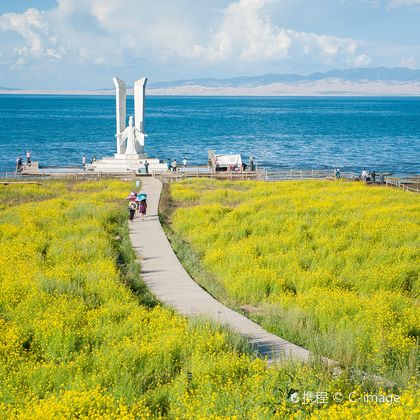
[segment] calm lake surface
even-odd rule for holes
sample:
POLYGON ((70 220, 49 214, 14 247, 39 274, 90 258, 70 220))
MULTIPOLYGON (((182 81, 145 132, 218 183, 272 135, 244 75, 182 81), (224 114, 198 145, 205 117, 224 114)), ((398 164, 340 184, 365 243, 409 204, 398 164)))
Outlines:
MULTIPOLYGON (((258 165, 268 168, 330 169, 337 166, 344 170, 360 171, 364 168, 401 174, 420 173, 420 98, 346 97, 306 98, 204 97, 146 97, 145 130, 147 134, 146 151, 149 156, 162 159, 187 157, 191 164, 205 164, 209 148, 219 153, 241 153, 244 160, 252 153, 258 165)), ((33 159, 43 165, 80 165, 83 152, 89 159, 94 153, 99 158, 115 154, 115 98, 111 96, 64 96, 0 95, 0 171, 13 169, 17 155, 31 149, 33 159)), ((127 116, 133 114, 133 97, 128 97, 127 116)))

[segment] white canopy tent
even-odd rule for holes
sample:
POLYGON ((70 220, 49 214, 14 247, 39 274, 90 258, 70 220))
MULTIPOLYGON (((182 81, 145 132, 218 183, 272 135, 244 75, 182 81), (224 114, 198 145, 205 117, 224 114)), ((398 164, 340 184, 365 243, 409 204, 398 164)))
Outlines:
POLYGON ((232 166, 240 168, 242 167, 242 162, 241 155, 239 154, 216 154, 215 157, 216 157, 215 162, 217 166, 222 167, 230 167, 232 166))

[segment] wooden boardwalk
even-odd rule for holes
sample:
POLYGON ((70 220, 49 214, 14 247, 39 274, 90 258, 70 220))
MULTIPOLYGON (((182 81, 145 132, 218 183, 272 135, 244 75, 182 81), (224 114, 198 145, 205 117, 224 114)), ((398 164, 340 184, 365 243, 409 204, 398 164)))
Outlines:
POLYGON ((216 300, 196 283, 191 278, 180 263, 163 231, 158 218, 158 205, 162 188, 162 184, 158 179, 151 177, 142 179, 142 192, 148 193, 148 214, 144 222, 137 219, 130 223, 130 238, 140 260, 142 271, 142 278, 153 293, 161 302, 172 307, 183 315, 190 316, 201 315, 228 326, 249 339, 251 343, 258 352, 272 361, 286 357, 298 361, 308 361, 310 357, 309 351, 268 332, 258 325, 244 316, 223 305, 216 300))

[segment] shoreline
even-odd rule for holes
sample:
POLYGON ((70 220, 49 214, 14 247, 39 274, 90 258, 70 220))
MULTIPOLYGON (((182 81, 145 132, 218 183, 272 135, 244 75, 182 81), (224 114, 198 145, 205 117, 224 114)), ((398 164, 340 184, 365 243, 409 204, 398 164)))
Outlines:
MULTIPOLYGON (((208 87, 197 84, 159 88, 152 86, 146 89, 148 96, 213 96, 222 97, 226 96, 241 97, 377 97, 420 97, 420 82, 409 82, 403 83, 396 81, 374 81, 370 82, 366 81, 351 82, 337 79, 330 79, 317 82, 291 83, 277 83, 254 86, 218 86, 208 87)), ((4 88, 0 90, 0 95, 76 95, 83 96, 88 95, 93 96, 114 95, 116 90, 107 88, 93 90, 81 89, 13 89, 4 88)), ((133 95, 133 88, 127 88, 127 95, 133 95)))
MULTIPOLYGON (((313 94, 309 93, 296 94, 291 93, 277 94, 251 94, 245 93, 241 94, 225 93, 198 93, 194 94, 180 93, 160 93, 152 92, 147 95, 150 97, 198 97, 241 98, 342 98, 402 98, 420 98, 420 92, 415 94, 401 93, 389 94, 391 93, 375 93, 369 94, 336 92, 328 94, 316 93, 313 94)), ((91 91, 52 91, 47 90, 21 91, 4 91, 0 90, 0 95, 7 96, 7 95, 34 96, 93 96, 114 97, 116 93, 101 91, 97 92, 91 91)), ((128 91, 126 96, 133 96, 132 92, 128 91)))

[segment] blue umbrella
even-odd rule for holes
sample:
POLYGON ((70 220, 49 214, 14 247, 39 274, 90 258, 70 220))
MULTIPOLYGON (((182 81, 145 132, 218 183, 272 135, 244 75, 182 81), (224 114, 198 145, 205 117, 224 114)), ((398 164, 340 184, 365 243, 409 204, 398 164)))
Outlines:
POLYGON ((144 194, 139 194, 136 199, 136 201, 141 201, 146 199, 148 197, 144 194))

